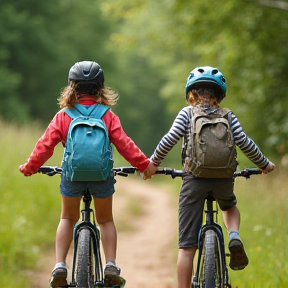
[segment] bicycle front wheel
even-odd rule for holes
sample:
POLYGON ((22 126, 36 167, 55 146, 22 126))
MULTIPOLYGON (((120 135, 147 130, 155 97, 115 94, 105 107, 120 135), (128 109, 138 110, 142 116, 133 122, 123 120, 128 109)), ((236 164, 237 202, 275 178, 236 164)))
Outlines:
POLYGON ((87 288, 94 287, 94 272, 93 249, 93 244, 91 238, 91 231, 88 229, 82 229, 79 231, 78 242, 77 253, 77 257, 75 273, 76 287, 79 288, 87 288))
POLYGON ((219 240, 216 234, 213 230, 209 230, 205 232, 204 247, 204 252, 202 260, 202 271, 201 275, 202 281, 201 280, 202 286, 200 287, 207 288, 213 288, 217 287, 222 288, 224 287, 223 277, 222 256, 220 250, 220 245, 219 240))

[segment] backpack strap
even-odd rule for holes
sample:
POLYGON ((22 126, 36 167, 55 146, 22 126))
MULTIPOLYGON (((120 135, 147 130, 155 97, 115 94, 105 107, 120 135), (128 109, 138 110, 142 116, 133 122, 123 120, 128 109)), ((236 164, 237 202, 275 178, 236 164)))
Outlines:
POLYGON ((81 116, 92 116, 98 119, 101 119, 104 115, 110 108, 109 106, 101 104, 97 104, 87 107, 84 105, 78 103, 76 104, 75 104, 73 108, 65 108, 64 112, 65 111, 72 119, 74 119, 81 116))
POLYGON ((89 115, 89 116, 93 116, 94 118, 101 119, 110 108, 109 106, 98 103, 94 108, 89 115))

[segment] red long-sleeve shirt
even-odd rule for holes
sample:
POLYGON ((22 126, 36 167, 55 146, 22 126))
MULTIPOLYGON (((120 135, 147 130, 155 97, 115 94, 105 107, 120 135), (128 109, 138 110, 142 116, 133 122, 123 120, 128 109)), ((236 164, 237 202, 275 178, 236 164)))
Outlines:
MULTIPOLYGON (((54 117, 41 137, 37 142, 34 149, 26 162, 21 169, 22 172, 29 171, 29 174, 35 174, 38 170, 53 154, 55 146, 60 142, 65 146, 69 126, 72 120, 65 112, 64 110, 60 110, 54 117)), ((150 161, 134 142, 125 132, 122 127, 118 116, 116 115, 109 109, 102 118, 107 127, 110 142, 113 143, 119 153, 133 166, 142 172, 146 169, 150 162, 150 161)), ((85 98, 78 103, 85 105, 92 105, 96 103, 91 99, 85 98)))

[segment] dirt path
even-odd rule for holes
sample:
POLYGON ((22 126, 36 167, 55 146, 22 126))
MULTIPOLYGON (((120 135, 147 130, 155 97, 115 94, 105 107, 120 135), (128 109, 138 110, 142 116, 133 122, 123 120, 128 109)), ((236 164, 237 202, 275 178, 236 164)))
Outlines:
MULTIPOLYGON (((175 287, 176 272, 177 226, 177 200, 172 195, 168 188, 161 187, 150 181, 139 180, 133 177, 125 178, 117 177, 116 192, 114 198, 114 214, 116 226, 119 225, 118 234, 117 263, 122 269, 121 275, 125 278, 127 282, 125 288, 133 288, 137 287, 146 288, 170 288, 175 287), (129 226, 129 229, 124 229, 120 227, 124 225, 129 226)), ((54 252, 52 251, 45 257, 43 269, 35 275, 33 288, 47 288, 51 270, 54 265, 54 252)), ((71 262, 71 254, 67 260, 67 264, 71 262)))

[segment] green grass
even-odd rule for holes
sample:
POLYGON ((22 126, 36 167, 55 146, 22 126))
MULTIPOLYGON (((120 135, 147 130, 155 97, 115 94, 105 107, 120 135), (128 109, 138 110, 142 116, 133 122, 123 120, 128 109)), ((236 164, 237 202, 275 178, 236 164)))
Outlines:
POLYGON ((53 242, 55 230, 59 219, 60 207, 58 183, 57 179, 52 179, 39 174, 32 177, 25 177, 18 171, 18 166, 26 161, 32 150, 37 140, 41 134, 38 129, 31 129, 22 128, 0 123, 1 134, 0 149, 1 160, 0 165, 1 176, 0 177, 0 192, 1 196, 0 209, 0 286, 4 288, 21 287, 28 287, 29 285, 26 275, 28 269, 35 269, 43 247, 53 242))
POLYGON ((288 232, 287 215, 288 207, 286 181, 288 174, 283 171, 281 172, 276 170, 272 174, 255 176, 249 180, 241 179, 237 179, 235 192, 238 198, 238 206, 241 212, 241 221, 240 234, 244 242, 250 262, 248 266, 242 271, 230 271, 233 287, 253 288, 264 287, 270 288, 279 287, 288 288, 288 261, 288 232))

